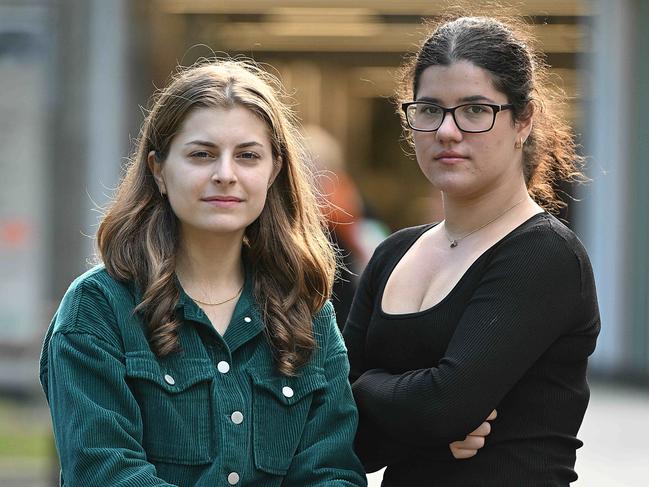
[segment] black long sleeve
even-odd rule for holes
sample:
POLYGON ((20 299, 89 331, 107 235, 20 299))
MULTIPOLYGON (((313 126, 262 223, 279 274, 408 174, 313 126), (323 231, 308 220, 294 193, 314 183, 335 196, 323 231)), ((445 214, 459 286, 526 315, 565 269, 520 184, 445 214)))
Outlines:
MULTIPOLYGON (((541 214, 531 219, 482 255, 443 301, 429 310, 405 315, 388 315, 379 308, 382 291, 393 268, 407 250, 430 226, 406 230, 394 235, 378 249, 363 275, 344 333, 351 364, 351 381, 362 419, 375 426, 369 442, 361 436, 369 434, 359 430, 356 442, 366 450, 361 456, 370 457, 377 435, 399 452, 397 443, 427 449, 461 439, 481 423, 491 410, 498 408, 500 415, 488 440, 489 444, 535 437, 566 438, 566 452, 578 445, 575 436, 581 422, 588 396, 585 374, 585 361, 593 350, 600 325, 592 273, 585 251, 573 233, 550 215, 541 214), (561 406, 551 413, 547 407, 561 406), (544 399, 544 404, 535 402, 535 398, 544 399), (530 417, 527 425, 519 420, 530 417)), ((380 453, 389 462, 388 448, 383 444, 380 453)))

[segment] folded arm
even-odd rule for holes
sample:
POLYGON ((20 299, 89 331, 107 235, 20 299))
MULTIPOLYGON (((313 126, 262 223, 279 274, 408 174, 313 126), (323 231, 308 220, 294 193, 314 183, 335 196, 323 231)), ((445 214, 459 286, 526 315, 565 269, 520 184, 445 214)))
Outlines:
POLYGON ((529 368, 559 336, 569 330, 574 323, 576 303, 580 300, 581 286, 580 265, 574 253, 559 242, 548 241, 562 238, 547 231, 539 235, 533 248, 526 247, 526 252, 521 252, 514 240, 493 259, 458 323, 445 355, 435 367, 393 374, 381 369, 365 370, 352 384, 360 413, 366 415, 391 437, 417 446, 446 444, 460 439, 480 425, 529 368))

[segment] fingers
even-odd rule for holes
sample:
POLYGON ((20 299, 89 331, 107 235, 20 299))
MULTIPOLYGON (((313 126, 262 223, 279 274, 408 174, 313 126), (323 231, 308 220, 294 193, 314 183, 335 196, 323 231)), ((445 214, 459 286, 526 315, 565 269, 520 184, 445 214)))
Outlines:
POLYGON ((469 450, 479 450, 484 446, 485 442, 485 438, 482 436, 475 436, 469 435, 464 440, 460 442, 459 448, 469 450))
POLYGON ((481 425, 468 435, 464 440, 451 443, 449 447, 455 459, 466 459, 475 456, 480 449, 484 447, 485 443, 485 437, 491 433, 491 425, 488 421, 496 420, 497 416, 497 411, 494 409, 481 425))
POLYGON ((455 448, 452 444, 450 445, 449 445, 454 458, 457 459, 465 459, 470 458, 476 455, 477 454, 477 450, 471 450, 461 449, 455 448))
POLYGON ((470 433, 470 435, 481 436, 486 436, 490 434, 491 430, 491 424, 487 422, 490 421, 495 420, 497 416, 497 411, 493 410, 490 414, 485 420, 477 429, 470 433))
POLYGON ((468 435, 464 440, 451 443, 449 446, 453 455, 457 459, 465 459, 476 455, 479 449, 480 449, 484 446, 485 442, 484 436, 478 436, 468 435))
POLYGON ((491 431, 491 425, 490 423, 485 421, 477 428, 472 432, 471 431, 470 435, 475 436, 479 436, 483 437, 489 435, 491 431))

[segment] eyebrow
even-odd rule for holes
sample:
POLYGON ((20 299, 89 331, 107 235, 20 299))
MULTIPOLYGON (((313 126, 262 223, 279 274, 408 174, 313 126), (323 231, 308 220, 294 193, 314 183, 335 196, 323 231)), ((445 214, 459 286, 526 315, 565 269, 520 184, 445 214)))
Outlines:
MULTIPOLYGON (((210 141, 200 140, 193 140, 186 143, 185 146, 193 145, 197 145, 207 147, 216 148, 218 145, 210 141)), ((254 147, 258 146, 259 147, 263 147, 263 145, 256 141, 248 141, 237 145, 236 148, 243 148, 254 147)))
MULTIPOLYGON (((474 95, 465 97, 459 99, 460 103, 481 102, 486 102, 494 104, 498 104, 495 101, 489 98, 482 95, 474 95)), ((441 104, 441 100, 437 98, 427 97, 421 97, 415 101, 427 102, 437 104, 441 104)))

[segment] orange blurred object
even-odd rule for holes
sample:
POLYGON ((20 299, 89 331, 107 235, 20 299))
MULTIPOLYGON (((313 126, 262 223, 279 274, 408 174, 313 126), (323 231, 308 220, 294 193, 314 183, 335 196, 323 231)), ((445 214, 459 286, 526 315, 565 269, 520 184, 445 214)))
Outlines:
POLYGON ((20 248, 26 244, 30 231, 30 225, 25 220, 17 219, 12 219, 14 220, 0 221, 0 245, 12 248, 20 248))

